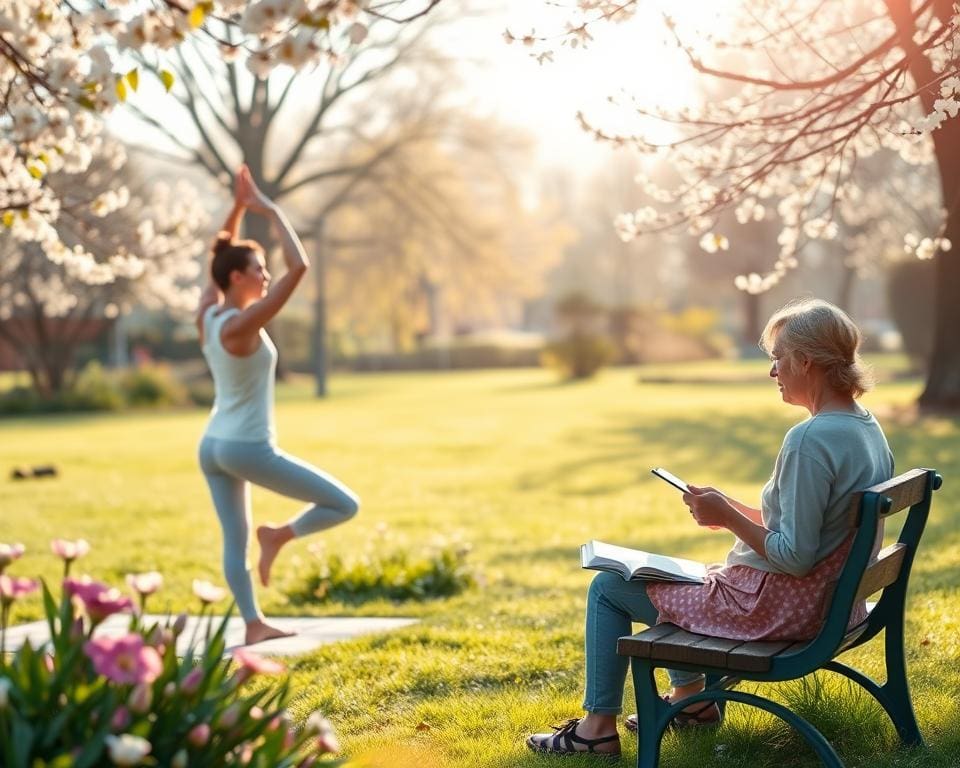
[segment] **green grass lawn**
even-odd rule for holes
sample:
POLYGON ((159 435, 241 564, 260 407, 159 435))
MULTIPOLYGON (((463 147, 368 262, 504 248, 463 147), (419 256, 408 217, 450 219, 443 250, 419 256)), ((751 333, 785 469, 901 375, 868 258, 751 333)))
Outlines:
MULTIPOLYGON (((706 561, 722 558, 730 536, 693 527, 675 491, 648 474, 658 464, 693 482, 714 484, 747 501, 757 501, 785 430, 805 413, 781 403, 760 362, 699 368, 658 368, 649 379, 674 383, 637 383, 637 370, 614 370, 583 384, 560 384, 540 370, 432 375, 410 374, 336 377, 329 401, 314 401, 307 380, 281 387, 278 420, 281 446, 339 476, 361 495, 363 507, 355 521, 314 538, 334 551, 363 551, 382 522, 414 547, 440 537, 459 536, 474 545, 470 558, 483 577, 482 585, 454 598, 419 603, 291 604, 285 597, 311 565, 307 540, 293 543, 276 566, 274 586, 258 593, 268 614, 407 615, 423 620, 410 629, 324 648, 291 664, 298 716, 320 707, 335 721, 348 752, 390 754, 388 765, 533 768, 558 762, 526 753, 522 736, 580 711, 583 609, 589 574, 579 569, 578 544, 595 537, 706 561)), ((56 580, 60 568, 47 547, 50 537, 87 538, 94 548, 79 569, 119 585, 125 572, 159 569, 167 581, 152 609, 192 610, 191 579, 222 581, 219 562, 220 533, 194 456, 206 414, 190 411, 39 418, 0 421, 0 541, 22 541, 29 549, 14 571, 56 580), (57 464, 58 479, 15 482, 6 478, 14 465, 57 464)), ((874 708, 851 694, 832 677, 822 677, 826 699, 811 696, 811 686, 781 686, 777 693, 804 708, 838 746, 848 766, 944 768, 960 764, 960 592, 960 531, 955 521, 960 495, 960 421, 910 415, 919 382, 897 378, 864 400, 883 420, 900 468, 934 466, 946 476, 913 575, 907 644, 915 706, 930 749, 913 753, 894 751, 892 730, 874 708)), ((788 768, 818 765, 807 747, 773 720, 733 704, 726 724, 716 733, 666 737, 662 763, 665 768, 714 765, 788 768)), ((284 520, 296 511, 297 504, 255 489, 255 521, 284 520)), ((865 651, 850 654, 868 673, 878 673, 879 654, 865 651)), ((16 607, 18 621, 39 617, 38 599, 16 607)), ((626 765, 636 749, 624 738, 626 765)), ((562 762, 571 768, 591 763, 579 758, 562 762)))

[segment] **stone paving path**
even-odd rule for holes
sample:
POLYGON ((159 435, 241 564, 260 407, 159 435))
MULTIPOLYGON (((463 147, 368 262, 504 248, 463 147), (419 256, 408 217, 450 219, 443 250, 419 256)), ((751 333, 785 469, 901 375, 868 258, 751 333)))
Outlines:
MULTIPOLYGON (((295 632, 295 636, 262 642, 248 647, 261 654, 272 656, 292 656, 307 653, 323 645, 367 634, 385 632, 418 623, 416 619, 401 618, 353 617, 269 617, 269 623, 284 630, 295 632)), ((34 649, 50 640, 47 621, 37 622, 9 627, 6 634, 6 651, 15 653, 28 638, 34 649)), ((198 616, 189 616, 186 628, 178 640, 178 655, 186 655, 193 637, 203 638, 208 622, 206 618, 201 621, 198 616)), ((119 636, 125 634, 129 625, 129 615, 118 614, 108 618, 97 629, 96 635, 119 636)), ((244 623, 239 617, 230 617, 226 633, 227 655, 235 648, 242 646, 244 635, 244 623)), ((144 617, 144 625, 167 622, 167 615, 148 615, 144 617)), ((218 627, 222 617, 214 617, 213 628, 218 627)))

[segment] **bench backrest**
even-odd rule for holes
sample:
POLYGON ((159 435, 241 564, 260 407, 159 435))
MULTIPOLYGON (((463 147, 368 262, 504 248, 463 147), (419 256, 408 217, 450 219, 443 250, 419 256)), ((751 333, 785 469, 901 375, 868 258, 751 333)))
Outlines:
MULTIPOLYGON (((928 469, 912 469, 890 480, 854 494, 851 504, 851 522, 856 531, 847 560, 835 584, 827 611, 825 624, 818 636, 805 647, 802 654, 829 660, 844 643, 850 616, 856 603, 883 590, 865 624, 858 628, 857 642, 864 642, 879 632, 897 615, 902 619, 910 570, 929 512, 933 491, 940 487, 942 479, 935 471, 928 469), (883 519, 908 509, 896 543, 876 552, 876 544, 881 535, 883 519)), ((847 645, 852 638, 846 637, 847 645)))

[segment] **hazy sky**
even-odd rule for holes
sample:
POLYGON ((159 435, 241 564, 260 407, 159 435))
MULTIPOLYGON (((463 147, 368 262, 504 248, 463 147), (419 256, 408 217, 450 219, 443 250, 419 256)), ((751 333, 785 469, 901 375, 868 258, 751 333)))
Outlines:
MULTIPOLYGON (((574 117, 579 109, 612 130, 636 130, 640 125, 627 110, 612 108, 606 99, 626 92, 647 104, 678 106, 688 100, 697 81, 677 47, 665 39, 661 8, 670 7, 679 24, 718 27, 722 10, 734 0, 686 0, 685 4, 646 2, 634 18, 621 24, 599 24, 592 28, 595 39, 586 50, 561 46, 559 37, 553 46, 554 62, 541 64, 530 55, 545 47, 506 43, 502 34, 507 27, 519 37, 535 27, 539 36, 557 36, 572 15, 541 0, 506 3, 490 0, 472 5, 488 9, 482 14, 472 14, 442 28, 438 40, 463 59, 467 91, 481 111, 488 111, 535 134, 541 145, 541 157, 552 164, 563 161, 591 163, 605 154, 579 127, 574 117)), ((646 130, 660 130, 646 123, 646 130)))

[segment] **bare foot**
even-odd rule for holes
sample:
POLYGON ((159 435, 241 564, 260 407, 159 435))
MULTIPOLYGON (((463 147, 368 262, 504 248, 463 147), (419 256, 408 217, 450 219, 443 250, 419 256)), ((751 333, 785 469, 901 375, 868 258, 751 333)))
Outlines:
POLYGON ((289 525, 279 526, 264 525, 258 527, 256 532, 260 549, 260 555, 258 565, 259 578, 265 587, 269 584, 270 573, 272 565, 282 546, 293 538, 293 533, 289 525))
POLYGON ((245 645, 250 645, 268 640, 293 636, 297 633, 285 631, 267 624, 262 620, 254 620, 247 623, 245 637, 245 645))

